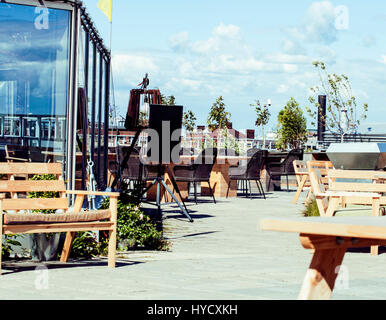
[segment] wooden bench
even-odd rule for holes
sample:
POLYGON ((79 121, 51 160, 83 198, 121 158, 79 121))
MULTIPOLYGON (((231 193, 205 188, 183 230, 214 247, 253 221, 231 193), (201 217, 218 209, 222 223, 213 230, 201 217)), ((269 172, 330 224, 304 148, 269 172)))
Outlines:
POLYGON ((327 178, 329 182, 328 189, 327 191, 323 181, 324 177, 316 170, 310 167, 309 168, 309 176, 313 192, 315 196, 319 211, 321 216, 333 216, 341 203, 344 207, 346 203, 369 204, 373 205, 373 215, 378 215, 382 189, 386 193, 386 184, 360 183, 345 182, 343 183, 335 181, 340 178, 351 179, 357 179, 355 177, 363 177, 366 173, 368 180, 371 174, 369 171, 364 173, 355 170, 341 170, 331 169, 327 170, 327 178))
MULTIPOLYGON (((321 216, 325 216, 330 217, 334 216, 340 204, 344 209, 347 203, 372 206, 372 216, 380 216, 380 204, 386 204, 386 198, 382 196, 386 189, 386 184, 376 182, 383 181, 386 176, 384 173, 377 171, 343 170, 331 169, 327 170, 327 177, 329 184, 328 190, 324 191, 320 175, 316 170, 309 168, 309 175, 312 187, 314 191, 316 201, 321 216), (369 179, 372 182, 365 182, 369 179), (362 180, 363 182, 356 182, 362 180)), ((371 249, 371 255, 378 255, 378 247, 374 245, 371 249)))
POLYGON ((295 171, 298 188, 295 194, 293 201, 294 204, 296 204, 300 195, 303 190, 308 190, 305 202, 306 204, 310 200, 312 195, 310 182, 309 181, 309 176, 308 172, 307 163, 306 161, 296 160, 293 161, 294 171, 295 171))
MULTIPOLYGON (((0 163, 0 174, 7 176, 7 180, 0 180, 0 193, 5 193, 6 197, 0 201, 0 212, 2 216, 0 223, 1 234, 21 234, 67 232, 66 237, 60 261, 64 263, 68 260, 71 248, 76 232, 105 230, 109 232, 108 255, 108 267, 115 267, 116 257, 116 238, 117 204, 119 193, 105 192, 71 191, 66 189, 62 174, 62 165, 58 163, 31 163, 0 163), (81 211, 85 198, 91 195, 110 196, 110 205, 107 210, 81 211), (28 198, 30 192, 54 192, 58 194, 58 198, 28 198), (57 180, 31 180, 31 176, 48 174, 57 176, 57 180), (68 195, 77 195, 73 208, 69 208, 68 195), (42 213, 38 210, 61 210, 63 213, 42 213)), ((1 273, 1 256, 0 258, 0 275, 1 273)), ((1 251, 1 240, 0 242, 0 253, 1 251)))
POLYGON ((338 274, 338 269, 342 263, 345 254, 348 248, 356 248, 373 246, 386 245, 386 217, 336 217, 332 218, 324 217, 310 217, 306 218, 282 219, 265 219, 260 222, 260 228, 264 230, 299 233, 301 243, 304 248, 314 250, 313 256, 308 270, 307 271, 299 294, 298 299, 329 299, 333 291, 336 278, 338 274))
MULTIPOLYGON (((380 200, 380 205, 386 205, 386 196, 383 195, 386 193, 386 172, 381 171, 363 170, 330 170, 327 174, 329 182, 329 190, 334 191, 361 192, 379 193, 380 195, 379 202, 380 200)), ((367 197, 350 197, 344 201, 343 205, 344 207, 347 203, 368 205, 372 205, 372 200, 367 197)))
POLYGON ((319 161, 315 160, 307 161, 294 160, 293 164, 297 180, 298 188, 293 200, 293 203, 296 204, 300 195, 303 190, 308 190, 306 198, 305 203, 308 203, 311 199, 313 192, 312 186, 309 177, 309 169, 318 169, 322 178, 320 182, 324 184, 325 190, 328 185, 327 172, 328 169, 332 169, 334 167, 330 161, 319 161))

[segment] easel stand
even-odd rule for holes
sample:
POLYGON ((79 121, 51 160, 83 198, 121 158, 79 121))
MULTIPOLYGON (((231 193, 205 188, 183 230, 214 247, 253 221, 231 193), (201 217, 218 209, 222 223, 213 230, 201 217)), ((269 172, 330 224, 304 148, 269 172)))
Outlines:
MULTIPOLYGON (((158 216, 161 217, 161 184, 169 194, 170 194, 181 210, 184 215, 188 218, 191 223, 193 220, 189 214, 185 204, 182 199, 182 197, 178 186, 174 179, 173 175, 170 171, 167 165, 159 164, 157 176, 150 185, 141 193, 140 198, 152 187, 157 183, 157 190, 156 203, 158 210, 158 216), (165 168, 168 172, 174 188, 182 200, 183 206, 181 205, 180 201, 176 198, 174 194, 166 184, 162 177, 162 166, 165 166, 165 168)), ((141 130, 140 128, 136 133, 136 134, 128 151, 121 163, 119 167, 117 176, 116 176, 112 185, 112 188, 115 188, 119 180, 122 180, 122 172, 138 140, 141 130)), ((146 201, 142 201, 153 205, 153 203, 146 201)), ((140 174, 139 181, 142 181, 141 176, 141 172, 140 174)))
MULTIPOLYGON (((158 164, 158 170, 157 177, 153 181, 142 193, 141 197, 149 190, 155 185, 157 185, 156 204, 158 212, 158 216, 161 217, 161 184, 165 189, 169 193, 181 210, 184 215, 188 218, 191 223, 193 220, 189 214, 185 204, 183 200, 178 186, 175 181, 173 176, 168 169, 167 165, 158 164), (164 180, 162 176, 161 170, 163 165, 168 172, 174 188, 177 192, 180 197, 182 204, 181 203, 167 185, 164 180)), ((142 201, 153 205, 155 204, 147 201, 142 201)))

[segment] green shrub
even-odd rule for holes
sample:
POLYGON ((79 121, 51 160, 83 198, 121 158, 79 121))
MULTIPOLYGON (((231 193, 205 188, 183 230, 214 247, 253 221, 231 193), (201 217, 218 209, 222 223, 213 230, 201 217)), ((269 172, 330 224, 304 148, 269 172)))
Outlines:
MULTIPOLYGON (((5 240, 2 245, 2 250, 1 254, 2 256, 2 260, 7 260, 9 259, 12 252, 12 248, 11 245, 17 246, 21 246, 21 243, 15 240, 16 239, 16 235, 5 235, 4 238, 5 240)), ((3 240, 1 239, 0 239, 1 242, 3 240)))
POLYGON ((103 241, 99 242, 97 240, 95 233, 88 231, 86 232, 78 232, 75 237, 72 245, 71 250, 70 256, 73 258, 89 258, 98 256, 102 254, 103 250, 103 241))
MULTIPOLYGON (((162 231, 157 231, 156 225, 149 216, 143 213, 140 209, 139 204, 135 197, 128 193, 122 193, 118 201, 117 212, 117 249, 124 251, 135 249, 168 250, 169 243, 163 239, 162 231)), ((108 251, 108 232, 100 231, 99 243, 92 232, 83 232, 77 233, 72 246, 71 253, 71 258, 88 258, 103 255, 107 255, 108 251)), ((105 199, 102 204, 102 208, 107 209, 109 206, 109 199, 105 199)))
MULTIPOLYGON (((140 247, 145 249, 160 250, 167 250, 169 243, 163 239, 162 231, 157 231, 156 225, 149 216, 143 213, 137 204, 127 203, 120 198, 118 201, 117 220, 117 237, 118 249, 123 250, 135 249, 140 247)), ((109 204, 109 199, 106 199, 103 205, 104 208, 107 208, 109 204)))
MULTIPOLYGON (((50 191, 51 192, 31 192, 28 194, 28 198, 57 198, 59 197, 59 193, 50 191)), ((56 176, 52 174, 45 174, 41 175, 34 175, 30 180, 38 181, 39 180, 57 180, 56 176)), ((34 212, 43 213, 47 213, 47 214, 51 213, 55 213, 56 210, 34 210, 34 212)))
POLYGON ((320 213, 317 205, 316 200, 314 197, 311 201, 306 204, 305 208, 302 213, 305 217, 316 216, 320 216, 320 213))

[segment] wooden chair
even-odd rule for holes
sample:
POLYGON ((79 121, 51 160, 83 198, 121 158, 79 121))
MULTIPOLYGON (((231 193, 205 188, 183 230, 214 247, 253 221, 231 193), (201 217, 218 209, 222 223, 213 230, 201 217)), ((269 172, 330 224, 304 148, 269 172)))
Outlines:
MULTIPOLYGON (((0 226, 1 234, 18 234, 63 232, 67 233, 60 261, 64 263, 68 260, 73 240, 76 232, 105 230, 109 232, 108 257, 108 267, 115 267, 116 259, 116 240, 117 202, 119 193, 109 192, 95 192, 66 190, 62 174, 62 165, 58 163, 0 163, 0 174, 8 176, 8 180, 0 180, 0 192, 8 194, 5 199, 0 200, 0 212, 2 216, 0 220, 0 226), (110 205, 107 210, 81 211, 85 196, 97 195, 110 197, 110 205), (29 192, 58 192, 59 198, 28 198, 29 192), (41 181, 28 180, 30 176, 48 174, 56 175, 57 180, 41 181), (67 195, 77 195, 74 207, 70 211, 67 195), (36 213, 37 210, 62 210, 63 213, 36 213), (15 180, 15 174, 20 179, 20 175, 25 175, 28 179, 21 180, 15 180)), ((1 273, 1 256, 0 258, 0 275, 1 273)), ((1 240, 0 242, 0 253, 1 251, 1 240)))
POLYGON ((307 203, 311 198, 313 193, 311 184, 309 178, 308 172, 309 168, 319 170, 321 177, 321 181, 325 186, 326 189, 328 186, 328 179, 326 178, 327 170, 333 168, 331 161, 312 160, 305 162, 306 161, 295 160, 293 163, 294 168, 298 185, 298 189, 296 193, 294 198, 293 203, 296 204, 302 190, 308 188, 310 189, 307 195, 305 203, 307 203))
POLYGON ((300 241, 304 248, 314 250, 313 256, 309 268, 306 273, 298 298, 302 300, 309 299, 317 300, 330 298, 333 291, 339 268, 342 264, 347 248, 374 247, 381 245, 386 245, 386 217, 340 217, 330 218, 308 217, 306 218, 282 219, 265 219, 260 222, 260 228, 263 230, 286 232, 295 232, 300 234, 300 241))
POLYGON ((278 163, 272 162, 267 165, 267 171, 269 174, 269 180, 267 190, 270 190, 270 185, 272 180, 277 178, 281 180, 281 176, 286 176, 287 186, 287 191, 289 191, 289 185, 288 176, 294 176, 296 175, 294 170, 293 163, 294 160, 299 160, 303 159, 303 153, 304 153, 303 149, 293 149, 288 153, 286 157, 282 162, 278 163))
MULTIPOLYGON (((332 162, 330 161, 310 160, 311 161, 307 161, 307 166, 308 170, 313 169, 317 170, 320 172, 321 178, 321 182, 324 186, 326 190, 327 190, 329 186, 329 182, 327 176, 327 170, 332 169, 334 169, 332 162)), ((312 191, 312 186, 311 188, 311 193, 312 191)))
POLYGON ((28 156, 28 151, 27 149, 23 149, 13 150, 7 145, 5 145, 5 149, 6 157, 7 162, 30 162, 30 160, 28 156))
POLYGON ((300 195, 303 190, 308 190, 305 202, 306 204, 311 198, 312 193, 311 190, 311 184, 310 184, 308 171, 307 164, 305 161, 298 160, 294 160, 293 163, 294 169, 296 176, 298 187, 297 191, 293 200, 293 203, 296 204, 298 199, 300 195))
POLYGON ((218 148, 205 148, 195 160, 193 164, 189 165, 177 165, 173 167, 173 172, 174 178, 176 182, 188 182, 188 195, 190 190, 189 184, 192 183, 194 188, 194 196, 195 202, 197 205, 197 188, 196 186, 198 182, 205 182, 208 184, 211 197, 213 198, 213 202, 216 203, 216 201, 212 187, 210 183, 210 178, 212 169, 216 161, 218 153, 218 148))
POLYGON ((248 198, 251 194, 251 186, 249 189, 249 195, 248 192, 248 181, 250 186, 251 180, 255 181, 259 190, 260 194, 266 199, 266 198, 261 181, 261 172, 265 163, 268 152, 267 150, 251 149, 253 150, 248 150, 249 155, 251 155, 246 164, 233 167, 230 167, 228 171, 229 180, 226 197, 228 197, 229 191, 231 185, 231 181, 234 180, 238 181, 245 182, 246 186, 246 195, 248 198), (255 152, 252 154, 250 153, 255 152))

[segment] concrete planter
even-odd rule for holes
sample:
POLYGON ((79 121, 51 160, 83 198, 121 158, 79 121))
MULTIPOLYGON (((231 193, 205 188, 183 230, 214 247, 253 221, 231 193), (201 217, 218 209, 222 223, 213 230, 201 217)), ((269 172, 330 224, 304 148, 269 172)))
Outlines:
POLYGON ((50 261, 57 260, 57 256, 60 242, 61 238, 61 233, 56 233, 52 234, 49 238, 45 233, 41 234, 30 234, 30 244, 32 260, 37 261, 50 261))

